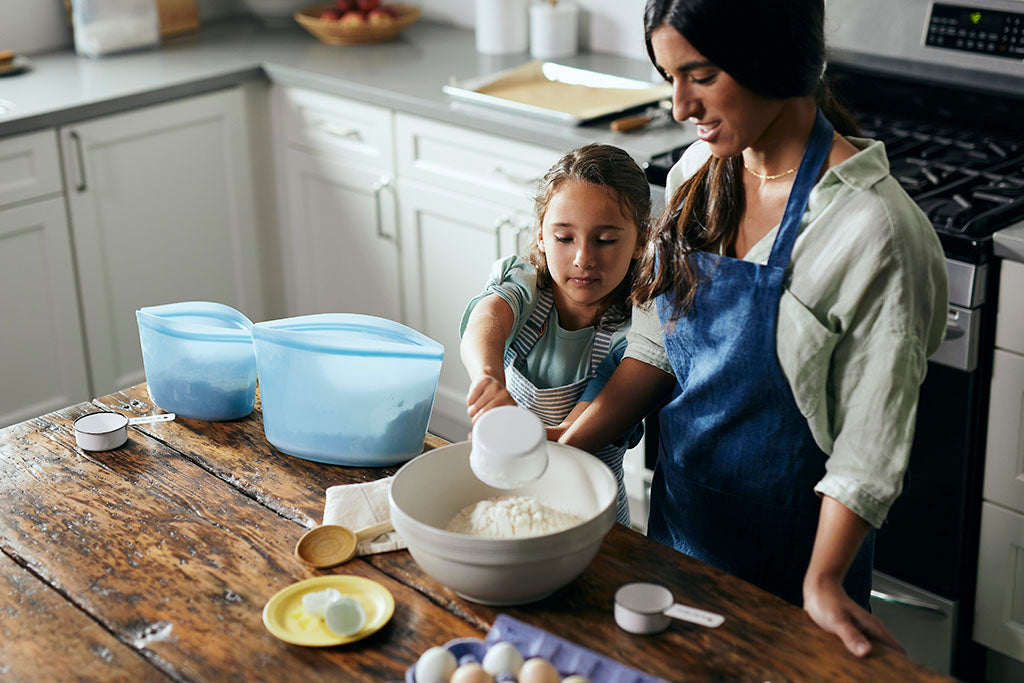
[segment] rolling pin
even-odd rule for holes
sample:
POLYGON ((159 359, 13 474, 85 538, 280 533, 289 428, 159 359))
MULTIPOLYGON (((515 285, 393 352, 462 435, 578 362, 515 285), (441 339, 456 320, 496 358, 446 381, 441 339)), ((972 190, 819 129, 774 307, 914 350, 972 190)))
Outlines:
POLYGON ((644 114, 625 117, 613 120, 610 124, 610 130, 618 132, 623 132, 639 128, 649 123, 653 120, 652 116, 644 114))

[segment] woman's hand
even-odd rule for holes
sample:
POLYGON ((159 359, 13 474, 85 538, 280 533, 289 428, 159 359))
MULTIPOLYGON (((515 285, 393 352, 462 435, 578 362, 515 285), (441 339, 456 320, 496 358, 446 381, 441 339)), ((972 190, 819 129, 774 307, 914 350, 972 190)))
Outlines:
POLYGON ((496 407, 506 405, 517 405, 502 381, 490 375, 483 374, 471 384, 467 397, 467 412, 473 423, 482 415, 489 410, 496 407))
POLYGON ((804 581, 804 609, 815 623, 824 630, 838 636, 850 652, 859 657, 864 657, 872 651, 872 641, 891 648, 905 655, 905 651, 879 620, 847 596, 839 580, 823 579, 816 581, 804 581))
POLYGON ((870 653, 875 642, 905 654, 904 650, 881 622, 848 596, 841 584, 867 532, 868 523, 834 498, 823 495, 818 526, 811 558, 803 583, 804 609, 815 623, 826 631, 837 635, 852 654, 862 658, 870 653))

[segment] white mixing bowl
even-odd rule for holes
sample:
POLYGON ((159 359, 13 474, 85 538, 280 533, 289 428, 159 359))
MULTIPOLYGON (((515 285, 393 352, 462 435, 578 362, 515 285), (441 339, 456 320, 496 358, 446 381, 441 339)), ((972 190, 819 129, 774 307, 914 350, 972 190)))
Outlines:
POLYGON ((470 442, 466 441, 423 453, 403 466, 394 477, 389 496, 391 521, 406 542, 413 558, 428 575, 468 600, 489 605, 514 605, 538 601, 576 578, 592 560, 614 522, 617 485, 611 470, 599 459, 581 450, 548 442, 549 467, 540 479, 522 488, 510 490, 490 487, 478 480, 469 466, 470 442), (569 529, 545 535, 522 538, 493 539, 445 531, 452 518, 466 506, 488 498, 510 495, 532 496, 550 506, 582 517, 585 521, 569 529))

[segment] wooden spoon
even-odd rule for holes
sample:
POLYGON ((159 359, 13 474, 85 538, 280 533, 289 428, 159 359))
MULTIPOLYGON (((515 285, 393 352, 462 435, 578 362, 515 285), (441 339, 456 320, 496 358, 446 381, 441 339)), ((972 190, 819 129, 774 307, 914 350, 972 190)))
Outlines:
POLYGON ((300 538, 295 548, 295 556, 306 564, 316 568, 329 568, 345 563, 354 557, 358 543, 375 538, 394 529, 390 519, 354 532, 346 527, 338 525, 322 525, 307 532, 300 538))

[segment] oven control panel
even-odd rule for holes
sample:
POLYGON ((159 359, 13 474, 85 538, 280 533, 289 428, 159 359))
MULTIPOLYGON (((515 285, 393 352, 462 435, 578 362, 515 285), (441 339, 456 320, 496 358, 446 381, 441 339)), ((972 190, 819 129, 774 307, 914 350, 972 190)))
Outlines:
POLYGON ((1024 60, 1024 13, 1013 12, 940 3, 934 3, 925 37, 925 45, 929 46, 1024 60))

